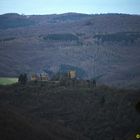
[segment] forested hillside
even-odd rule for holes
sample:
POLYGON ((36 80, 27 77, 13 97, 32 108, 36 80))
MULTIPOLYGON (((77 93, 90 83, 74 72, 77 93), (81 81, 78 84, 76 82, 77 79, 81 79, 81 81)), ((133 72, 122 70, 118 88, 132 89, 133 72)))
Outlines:
POLYGON ((139 90, 122 90, 114 88, 110 88, 106 86, 98 86, 95 88, 90 88, 85 85, 79 86, 65 86, 49 82, 30 82, 23 86, 18 84, 13 85, 9 86, 0 86, 0 139, 5 140, 11 140, 11 138, 15 140, 54 140, 103 140, 101 139, 108 140, 136 140, 136 134, 139 134, 140 122, 139 124, 140 106, 140 97, 139 90))
POLYGON ((140 44, 140 15, 112 14, 91 15, 74 13, 46 15, 21 15, 13 13, 8 14, 0 15, 0 76, 16 76, 23 72, 29 73, 34 72, 39 72, 44 70, 49 71, 56 73, 61 69, 61 65, 69 65, 72 67, 77 67, 86 73, 83 77, 85 79, 89 79, 97 77, 103 75, 97 82, 115 86, 124 87, 134 88, 138 88, 140 83, 140 63, 139 65, 140 57, 139 53, 140 51, 139 43, 140 44))

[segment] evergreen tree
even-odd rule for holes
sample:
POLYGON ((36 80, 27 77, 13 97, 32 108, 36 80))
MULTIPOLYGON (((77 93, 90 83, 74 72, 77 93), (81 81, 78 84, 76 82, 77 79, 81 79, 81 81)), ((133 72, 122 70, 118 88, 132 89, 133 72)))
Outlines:
POLYGON ((26 84, 28 79, 27 78, 27 74, 25 72, 24 74, 20 74, 18 80, 19 84, 25 85, 26 84))

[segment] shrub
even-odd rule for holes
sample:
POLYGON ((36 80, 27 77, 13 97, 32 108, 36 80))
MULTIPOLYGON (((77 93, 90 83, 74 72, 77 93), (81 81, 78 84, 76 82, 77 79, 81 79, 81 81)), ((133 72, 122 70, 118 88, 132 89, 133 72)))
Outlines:
POLYGON ((135 108, 140 114, 140 101, 136 103, 135 108))

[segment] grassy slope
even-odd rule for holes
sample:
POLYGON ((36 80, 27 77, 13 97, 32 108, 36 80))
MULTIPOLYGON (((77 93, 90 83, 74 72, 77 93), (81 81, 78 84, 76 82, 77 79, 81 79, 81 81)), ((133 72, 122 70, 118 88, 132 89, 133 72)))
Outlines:
POLYGON ((18 82, 18 78, 14 78, 4 77, 0 77, 0 85, 10 85, 18 82))

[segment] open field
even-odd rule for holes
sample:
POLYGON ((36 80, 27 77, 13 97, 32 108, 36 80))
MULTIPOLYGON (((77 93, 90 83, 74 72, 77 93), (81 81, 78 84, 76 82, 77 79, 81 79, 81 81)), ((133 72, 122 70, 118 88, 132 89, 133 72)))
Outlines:
POLYGON ((14 77, 13 78, 9 77, 0 77, 0 85, 10 85, 18 82, 18 78, 14 77))

